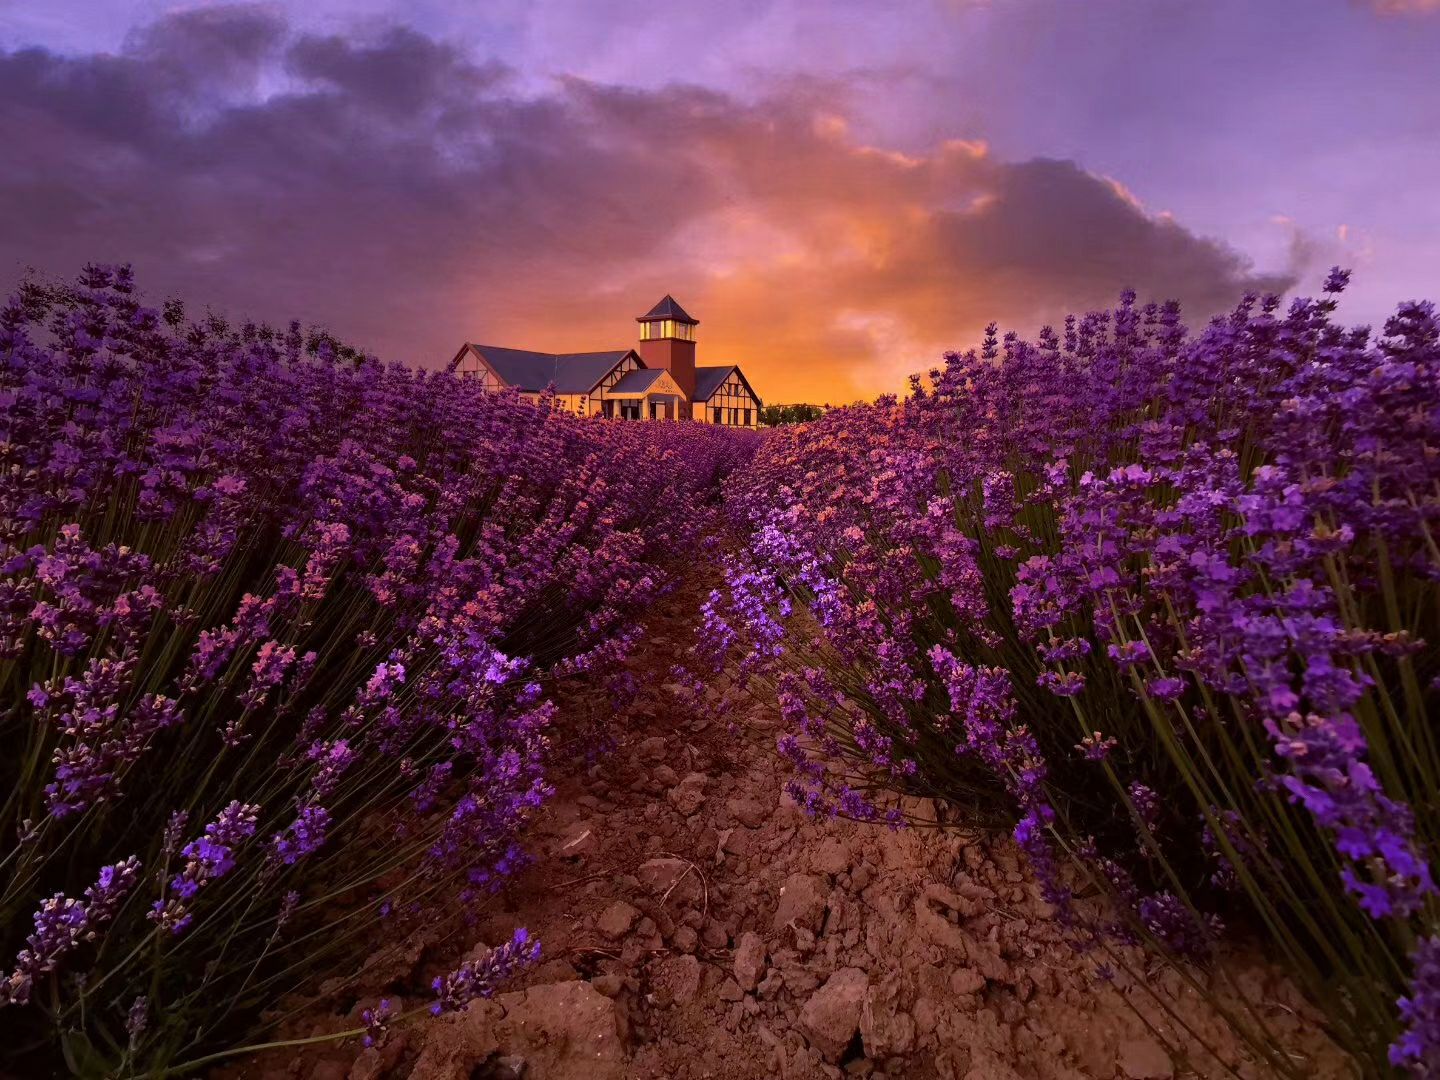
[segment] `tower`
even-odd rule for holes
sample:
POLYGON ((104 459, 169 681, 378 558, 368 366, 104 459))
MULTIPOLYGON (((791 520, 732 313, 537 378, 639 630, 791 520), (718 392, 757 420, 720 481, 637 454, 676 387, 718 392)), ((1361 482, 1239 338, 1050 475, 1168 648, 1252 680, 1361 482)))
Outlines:
POLYGON ((695 327, 699 324, 667 293, 649 312, 636 318, 641 325, 640 343, 637 351, 647 367, 665 369, 682 389, 687 399, 680 407, 680 418, 690 418, 690 404, 696 392, 696 354, 695 327))

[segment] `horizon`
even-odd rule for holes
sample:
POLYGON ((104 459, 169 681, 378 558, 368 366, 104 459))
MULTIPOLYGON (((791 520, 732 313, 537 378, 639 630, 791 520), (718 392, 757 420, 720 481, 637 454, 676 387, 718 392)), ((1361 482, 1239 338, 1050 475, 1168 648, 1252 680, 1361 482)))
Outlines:
POLYGON ((131 261, 142 292, 276 324, 297 318, 389 360, 440 368, 464 340, 553 352, 629 347, 637 314, 668 291, 700 318, 700 364, 741 364, 766 402, 846 402, 904 390, 906 377, 976 343, 990 320, 1028 336, 1067 313, 1111 306, 1125 286, 1145 300, 1180 299, 1192 327, 1252 290, 1314 296, 1330 264, 1355 270, 1339 318, 1379 327, 1396 303, 1437 292, 1440 88, 1427 72, 1440 47, 1440 4, 1433 0, 1205 5, 1174 3, 928 0, 880 13, 861 3, 751 0, 723 11, 683 4, 659 17, 641 4, 503 3, 479 12, 441 1, 412 10, 394 1, 176 5, 144 0, 104 6, 64 0, 8 6, 0 17, 0 131, 16 152, 0 163, 0 273, 8 293, 27 267, 64 279, 88 261, 131 261))

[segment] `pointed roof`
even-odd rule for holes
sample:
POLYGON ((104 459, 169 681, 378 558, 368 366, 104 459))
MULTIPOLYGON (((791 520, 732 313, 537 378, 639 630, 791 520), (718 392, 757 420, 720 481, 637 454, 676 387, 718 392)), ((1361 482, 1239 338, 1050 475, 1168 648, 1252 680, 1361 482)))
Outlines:
POLYGON ((505 383, 525 392, 540 393, 553 384, 557 393, 589 393, 632 351, 627 349, 586 353, 552 354, 471 343, 467 346, 477 352, 505 383))
POLYGON ((724 382, 731 372, 736 370, 734 366, 709 366, 696 368, 696 387, 694 400, 698 402, 708 401, 724 382))
POLYGON ((645 322, 654 320, 671 319, 697 326, 699 321, 689 316, 668 292, 649 312, 642 316, 637 317, 636 321, 645 322))
POLYGON ((643 394, 666 375, 666 370, 662 368, 640 368, 627 372, 606 392, 610 396, 617 396, 625 394, 643 394))
POLYGON ((707 402, 727 380, 732 373, 741 381, 759 406, 763 407, 763 403, 751 386, 738 365, 723 365, 719 366, 696 366, 696 389, 692 400, 696 402, 707 402))

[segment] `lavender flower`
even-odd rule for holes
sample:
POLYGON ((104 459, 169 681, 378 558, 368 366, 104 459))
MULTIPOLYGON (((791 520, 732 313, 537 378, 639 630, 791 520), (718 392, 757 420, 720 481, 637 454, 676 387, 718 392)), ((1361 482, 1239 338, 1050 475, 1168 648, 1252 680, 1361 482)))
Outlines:
POLYGON ((390 1000, 382 998, 376 1007, 362 1010, 361 1019, 366 1031, 362 1041, 366 1048, 382 1045, 388 1033, 389 1025, 395 1015, 390 1000))
POLYGON ((82 943, 95 940, 99 932, 116 914, 120 904, 137 882, 140 868, 138 859, 131 857, 123 862, 103 867, 95 884, 87 888, 84 901, 69 898, 58 892, 42 903, 33 918, 34 930, 26 939, 26 947, 20 950, 14 971, 0 983, 0 1008, 10 1003, 24 1005, 29 1001, 36 977, 56 970, 62 960, 82 943))
MULTIPOLYGON (((1081 860, 1110 880, 1128 920, 1180 955, 1203 953, 1220 927, 1206 912, 1212 892, 1147 892, 1157 850, 1187 883, 1206 881, 1259 906, 1266 926, 1323 916, 1319 934, 1353 935, 1355 914, 1386 922, 1376 940, 1406 941, 1437 894, 1424 838, 1435 835, 1433 742, 1425 730, 1428 645, 1438 638, 1440 491, 1440 321, 1431 302, 1402 303, 1379 336, 1330 321, 1350 273, 1334 267, 1318 300, 1246 295, 1229 315, 1192 334, 1174 303, 1139 308, 1128 290, 1114 310, 1072 317, 1031 344, 992 325, 976 349, 950 355, 905 397, 834 410, 802 429, 777 430, 730 483, 730 511, 748 540, 740 583, 706 601, 708 642, 774 679, 787 729, 779 744, 798 801, 823 813, 835 806, 840 773, 858 767, 882 784, 911 776, 948 795, 952 813, 1009 814, 1039 873, 1052 875, 1046 833, 1067 828, 1081 860), (780 581, 809 608, 818 644, 786 633, 767 581, 780 581), (1138 844, 1112 827, 1127 800, 1149 834, 1138 844), (825 656, 824 693, 795 674, 825 656), (1096 788, 1094 770, 1077 776, 1081 762, 1100 762, 1119 789, 1096 788), (938 752, 959 733, 960 763, 938 752), (1111 850, 1084 848, 1093 831, 1111 850), (1047 708, 1035 689, 1066 699, 1047 708)), ((1362 1030, 1395 995, 1365 970, 1345 974, 1385 1005, 1325 995, 1341 1030, 1362 1030)), ((1297 976, 1314 970, 1307 957, 1292 956, 1297 976)))
POLYGON ((1417 943, 1411 957, 1413 968, 1409 993, 1396 1002, 1404 1029, 1389 1049, 1389 1060, 1392 1065, 1406 1069, 1416 1077, 1431 1077, 1440 1072, 1440 937, 1422 937, 1417 943))
POLYGON ((180 934, 189 926, 193 918, 189 903, 205 885, 228 874, 235 864, 236 849, 253 835, 256 830, 260 809, 258 805, 242 804, 237 800, 231 802, 205 829, 201 837, 187 845, 180 853, 186 861, 183 869, 171 878, 167 888, 168 896, 153 903, 149 918, 173 934, 180 934))
POLYGON ((291 865, 320 848, 324 844, 330 824, 330 816, 324 807, 317 805, 305 805, 299 812, 294 822, 283 832, 272 837, 272 853, 282 864, 291 865))
POLYGON ((529 939, 528 931, 521 927, 515 931, 510 941, 493 949, 480 960, 467 961, 454 971, 433 981, 433 987, 438 999, 430 1008, 433 1015, 460 1010, 477 997, 489 998, 497 987, 520 971, 539 962, 540 943, 529 939))
POLYGON ((1332 294, 1340 293, 1347 287, 1351 276, 1351 271, 1342 269, 1338 266, 1334 266, 1329 272, 1323 285, 1323 291, 1332 294))
POLYGON ((1134 781, 1129 785, 1128 792, 1136 814, 1147 829, 1153 832, 1158 828, 1161 808, 1159 796, 1150 787, 1139 781, 1134 781))
POLYGON ((1080 751, 1086 760, 1096 762, 1105 761, 1118 744, 1118 740, 1114 737, 1103 736, 1101 732, 1097 731, 1082 738, 1081 743, 1075 745, 1075 749, 1080 751))
MULTIPOLYGON (((253 997, 248 975, 274 936, 249 932, 261 912, 288 926, 301 893, 325 896, 344 882, 400 874, 393 910, 415 915, 415 893, 493 891, 526 859, 526 826, 549 793, 551 685, 582 674, 622 700, 638 686, 625 672, 648 610, 678 584, 675 551, 703 552, 721 517, 720 484, 754 453, 758 437, 704 425, 644 425, 585 420, 445 374, 386 365, 322 333, 188 317, 180 303, 145 308, 126 267, 89 266, 74 285, 25 283, 0 311, 0 660, 20 694, 5 718, 10 781, 20 783, 0 862, 17 873, 1 906, 11 919, 41 910, 35 946, 19 959, 6 999, 29 995, 55 957, 72 982, 103 980, 107 993, 63 1021, 99 1046, 127 1021, 123 1005, 148 992, 163 962, 167 1028, 213 1031, 217 1002, 253 997), (115 843, 155 850, 165 868, 148 922, 114 917, 123 874, 87 893, 72 868, 99 865, 115 843), (95 955, 93 973, 67 943, 104 922, 127 937, 95 955), (196 839, 183 807, 227 807, 196 839), (258 840, 260 792, 267 807, 294 807, 258 840), (235 892, 197 907, 222 877, 235 892), (205 911, 216 934, 184 934, 205 911), (157 924, 167 931, 159 948, 140 947, 157 924), (258 848, 252 873, 241 873, 248 846, 258 848)), ((335 921, 318 918, 285 946, 297 965, 345 964, 335 921)), ((165 1069, 163 1040, 146 1039, 147 1065, 165 1069)), ((20 940, 30 928, 6 924, 0 936, 20 940)), ((36 1032, 62 1038, 37 1011, 36 1032)))
POLYGON ((127 1014, 126 1029, 129 1040, 129 1045, 132 1050, 136 1047, 148 1027, 149 1021, 149 998, 144 995, 138 995, 131 1004, 127 1014))

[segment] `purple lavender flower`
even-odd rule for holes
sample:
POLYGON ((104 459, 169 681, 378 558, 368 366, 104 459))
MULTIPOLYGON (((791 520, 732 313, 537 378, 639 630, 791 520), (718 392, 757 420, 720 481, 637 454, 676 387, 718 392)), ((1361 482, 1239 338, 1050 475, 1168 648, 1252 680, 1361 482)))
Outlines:
POLYGON ((1044 671, 1036 679, 1037 685, 1060 697, 1075 697, 1082 693, 1085 687, 1085 676, 1078 672, 1066 672, 1044 671))
POLYGON ((137 882, 140 868, 138 859, 131 857, 123 862, 103 867, 95 884, 87 889, 85 900, 69 899, 59 892, 43 902, 33 918, 34 930, 26 939, 26 947, 20 950, 14 971, 0 983, 0 1007, 10 1004, 26 1004, 29 1000, 36 977, 56 970, 63 958, 84 942, 93 941, 118 910, 120 904, 137 882))
POLYGON ((1136 813, 1143 824, 1152 832, 1158 828, 1161 808, 1160 800, 1155 791, 1140 781, 1134 781, 1129 785, 1128 792, 1136 813))
POLYGON ((433 981, 433 987, 438 999, 431 1007, 431 1014, 436 1015, 462 1009, 471 1001, 479 997, 487 998, 493 995, 497 987, 520 971, 539 962, 540 942, 530 940, 527 929, 521 928, 515 931, 510 941, 493 949, 481 959, 467 961, 454 971, 433 981))
POLYGON ((293 917, 294 913, 298 906, 300 897, 298 892, 292 889, 287 891, 282 898, 281 904, 276 917, 276 929, 278 930, 286 925, 293 917))
MULTIPOLYGON (((1409 729, 1426 715, 1412 676, 1432 636, 1440 485, 1440 321, 1431 302, 1403 303, 1378 337, 1329 322, 1350 273, 1333 268, 1319 300, 1246 295, 1230 315, 1191 335, 1174 303, 1139 308, 1128 291, 1115 310, 1066 319, 1063 336, 1047 328, 1033 345, 992 326, 977 349, 951 355, 906 397, 833 411, 803 430, 777 431, 732 483, 733 516, 747 528, 750 579, 781 578, 809 608, 840 694, 817 695, 783 669, 789 638, 771 630, 776 610, 751 583, 708 601, 710 640, 774 674, 788 731, 779 741, 797 799, 823 813, 833 802, 835 765, 916 763, 922 780, 954 785, 958 808, 985 796, 955 767, 927 776, 934 733, 955 725, 965 757, 984 764, 1008 795, 1023 844, 1045 835, 1043 793, 1028 791, 1029 778, 1043 774, 1047 785, 1079 784, 1062 762, 1027 754, 1020 731, 1053 753, 1056 721, 1019 680, 1071 699, 1062 712, 1102 724, 1134 749, 1121 780, 1142 823, 1158 824, 1165 798, 1165 855, 1193 879, 1233 889, 1240 876, 1301 882, 1296 899, 1269 890, 1267 918, 1288 919, 1293 902, 1314 911, 1313 890, 1333 886, 1374 920, 1413 920, 1436 895, 1424 839, 1435 832, 1421 735, 1409 729), (1318 829, 1302 853, 1270 834, 1288 810, 1270 804, 1277 796, 1290 798, 1318 829), (978 673, 982 661, 1018 681, 1008 710, 994 707, 978 673), (1219 787, 1194 781, 1185 760, 1225 774, 1219 787), (1200 808, 1227 787, 1236 805, 1200 808), (1141 703, 1113 696, 1139 680, 1141 703), (1319 883, 1311 870, 1333 865, 1333 881, 1319 883)), ((1131 881, 1121 903, 1179 951, 1200 951, 1215 928, 1171 893, 1147 895, 1131 881)), ((1075 747, 1087 761, 1105 761, 1118 742, 1094 731, 1075 747)), ((1071 825, 1089 828, 1090 790, 1074 793, 1071 825)), ((1131 853, 1090 851, 1084 861, 1114 866, 1131 853)), ((1401 926, 1379 930, 1386 940, 1404 939, 1401 926)))
POLYGON ((1141 898, 1137 906, 1137 912, 1146 929, 1168 948, 1179 955, 1194 958, 1204 957, 1211 951, 1223 927, 1217 916, 1211 915, 1203 918, 1172 893, 1161 892, 1141 898))
POLYGON ((335 791, 343 775, 358 757, 346 739, 339 739, 332 742, 316 742, 307 749, 306 755, 310 761, 318 763, 311 781, 311 786, 316 798, 326 798, 335 791))
POLYGON ((1174 677, 1155 677, 1148 680, 1145 685, 1146 692, 1158 701, 1171 702, 1178 700, 1183 696, 1186 689, 1185 679, 1174 677))
POLYGON ((1413 971, 1408 995, 1401 997, 1396 1003, 1404 1029, 1389 1049, 1389 1062, 1398 1068, 1404 1068, 1416 1077, 1430 1077, 1440 1073, 1440 938, 1430 936, 1419 939, 1411 956, 1413 971))
POLYGON ((201 837, 187 845, 180 853, 186 861, 183 869, 170 879, 166 897, 154 902, 148 917, 173 934, 180 934, 189 926, 193 918, 189 903, 206 884, 223 877, 234 867, 236 849, 252 836, 256 830, 260 809, 258 805, 242 804, 237 800, 231 802, 205 829, 201 837))
POLYGON ((301 808, 295 820, 284 831, 272 837, 272 853, 284 865, 292 865, 320 848, 324 844, 330 824, 330 815, 324 807, 311 803, 301 808))
POLYGON ((1117 738, 1103 736, 1101 732, 1097 731, 1083 737, 1081 743, 1075 745, 1075 749, 1079 750, 1087 761, 1098 762, 1105 761, 1118 744, 1117 738))
POLYGON ((126 1029, 129 1040, 129 1045, 132 1050, 136 1047, 148 1027, 149 1019, 149 998, 144 995, 138 995, 132 1003, 127 1013, 126 1029))
POLYGON ((1107 645, 1107 653, 1117 666, 1123 669, 1151 660, 1152 656, 1149 647, 1145 641, 1139 639, 1124 642, 1118 645, 1107 645))
POLYGON ((1323 285, 1323 291, 1330 294, 1337 294, 1341 292, 1348 286, 1352 271, 1343 269, 1338 266, 1333 266, 1329 272, 1323 285))
POLYGON ((382 998, 376 1007, 362 1009, 361 1020, 366 1030, 362 1041, 366 1048, 382 1045, 388 1033, 389 1025, 395 1015, 390 1000, 382 998))

